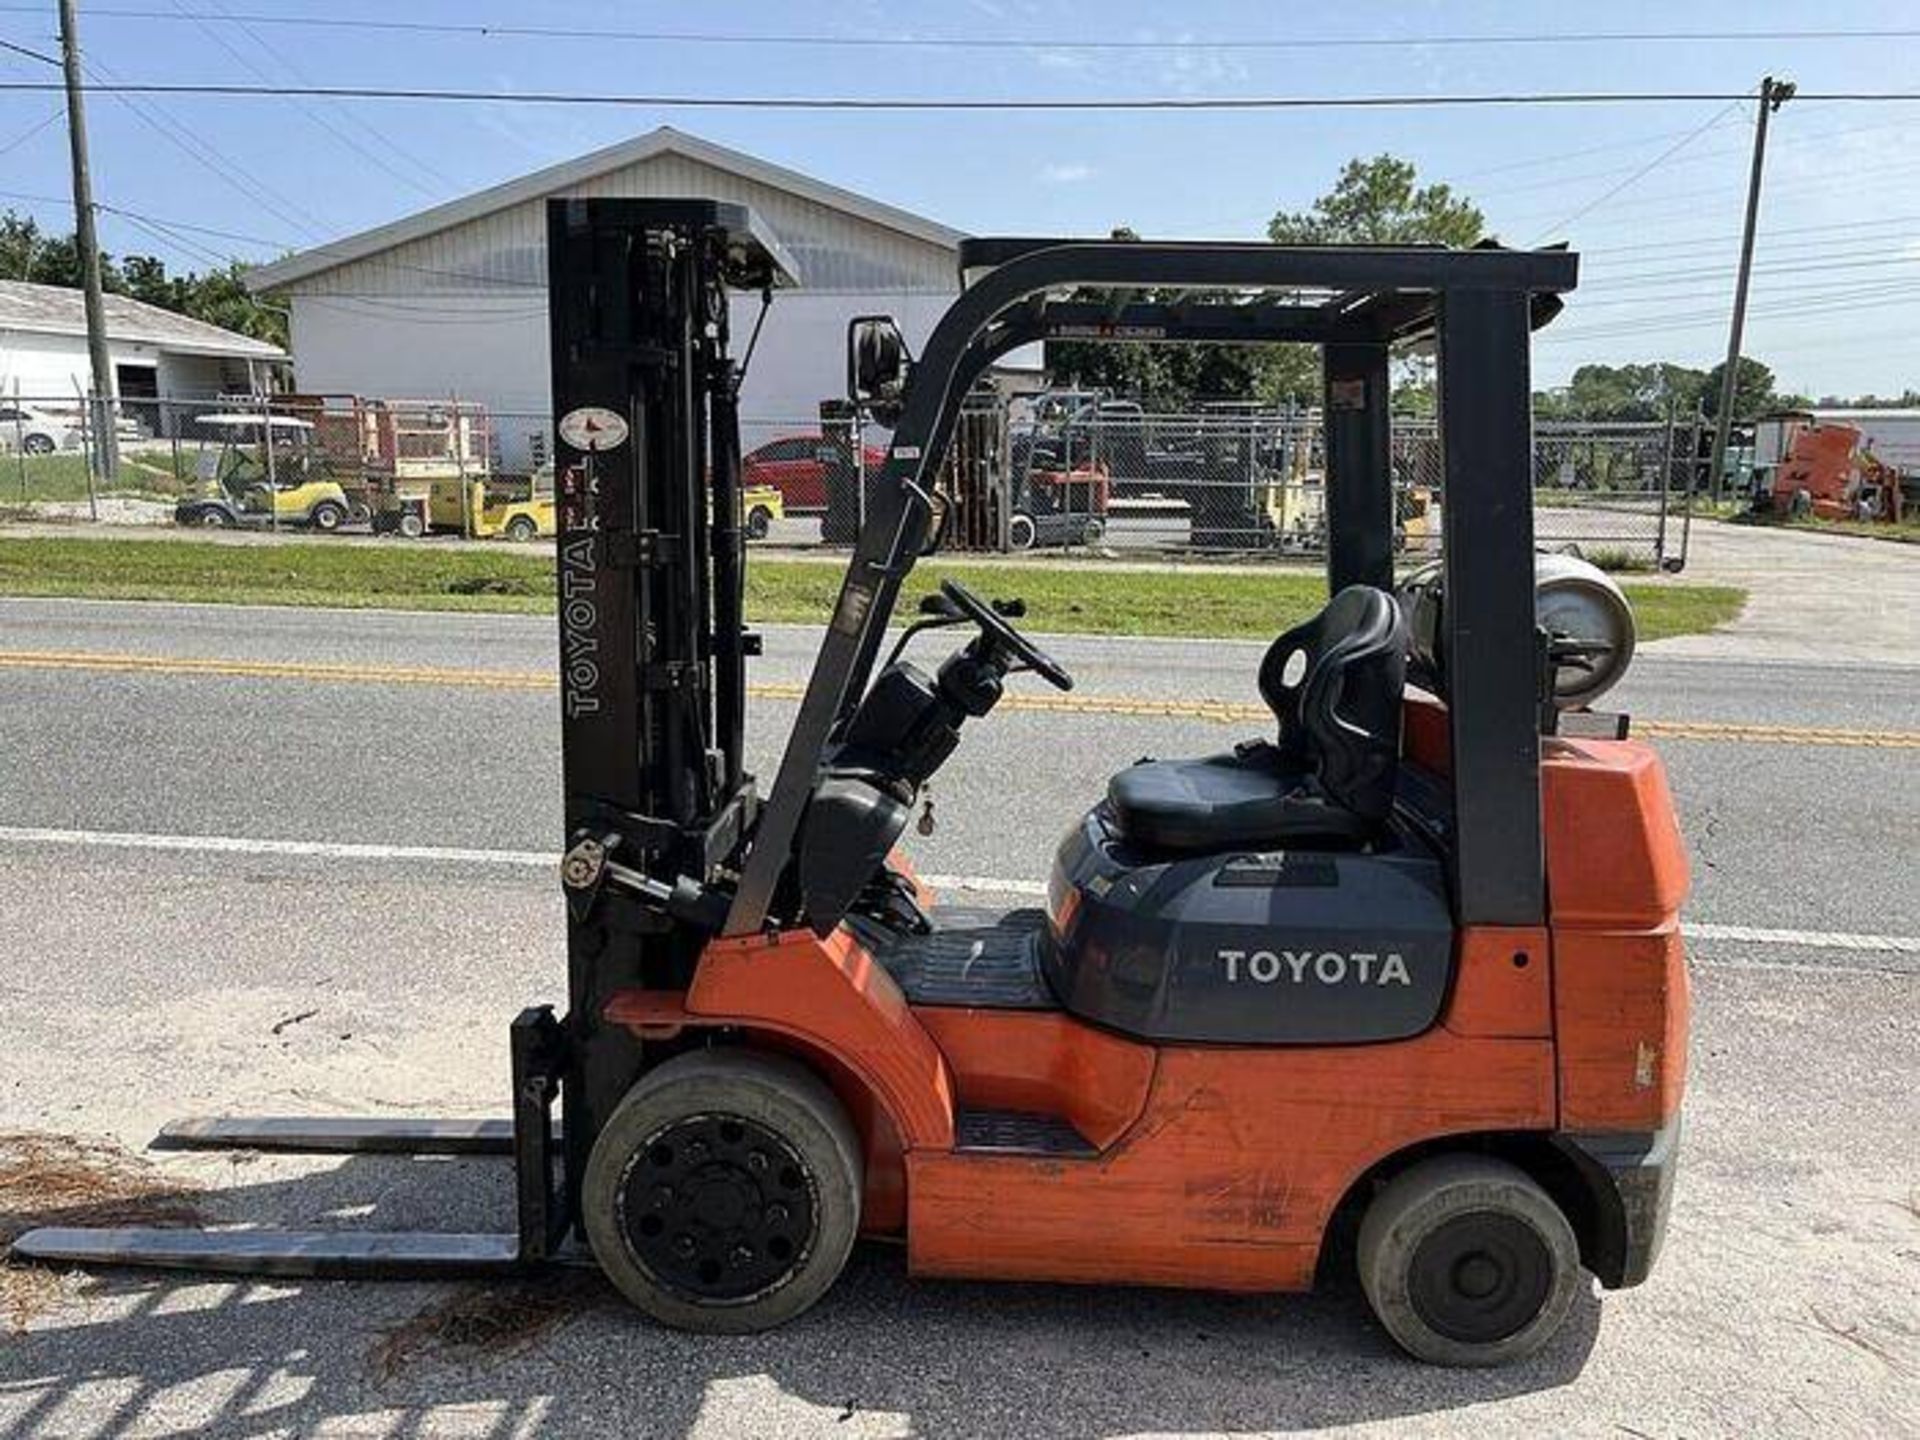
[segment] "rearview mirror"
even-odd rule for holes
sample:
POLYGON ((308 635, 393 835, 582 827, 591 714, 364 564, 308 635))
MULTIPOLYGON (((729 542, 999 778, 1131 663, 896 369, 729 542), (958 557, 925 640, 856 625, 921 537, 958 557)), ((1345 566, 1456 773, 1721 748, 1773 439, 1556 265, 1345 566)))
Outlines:
POLYGON ((912 361, 896 321, 887 316, 860 316, 849 321, 847 370, 848 398, 854 403, 878 414, 890 410, 897 411, 903 397, 912 361))

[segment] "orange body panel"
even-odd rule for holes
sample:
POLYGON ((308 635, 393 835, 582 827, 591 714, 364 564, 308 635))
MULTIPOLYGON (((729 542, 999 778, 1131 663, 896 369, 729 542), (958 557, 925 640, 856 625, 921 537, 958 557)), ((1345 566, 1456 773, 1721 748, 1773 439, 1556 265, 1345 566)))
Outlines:
MULTIPOLYGON (((904 1147, 952 1147, 953 1101, 949 1071, 942 1056, 883 967, 843 930, 820 940, 807 931, 712 941, 705 950, 686 998, 679 1023, 734 1026, 788 1037, 830 1055, 869 1088, 898 1132, 904 1147)), ((665 1018, 648 1008, 657 992, 628 991, 611 999, 605 1017, 641 1032, 665 1018)))
POLYGON ((1537 928, 1477 927, 1462 932, 1456 944, 1456 970, 1452 993, 1443 1016, 1443 1024, 1456 1035, 1495 1038, 1549 1038, 1553 1032, 1553 967, 1548 932, 1537 928))
POLYGON ((1379 1046, 1276 1049, 1163 1048, 1144 1116, 1110 1151, 1090 1160, 909 1152, 909 1263, 917 1274, 1170 1285, 1241 1290, 1299 1289, 1310 1285, 1327 1219, 1347 1188, 1378 1159, 1419 1140, 1464 1130, 1551 1128, 1554 1109, 1553 1052, 1546 1041, 1468 1039, 1439 1028, 1412 1041, 1379 1046))
MULTIPOLYGON (((910 1007, 882 966, 843 930, 823 941, 806 932, 712 943, 685 997, 633 990, 614 999, 607 1016, 645 1035, 711 1025, 812 1058, 830 1074, 866 1138, 868 1231, 907 1230, 910 1268, 924 1274, 1274 1290, 1310 1285, 1329 1218, 1350 1187, 1381 1160, 1420 1142, 1482 1132, 1653 1131, 1671 1122, 1684 1080, 1687 982, 1677 914, 1687 886, 1687 865, 1658 757, 1636 742, 1552 740, 1543 743, 1542 783, 1551 930, 1477 927, 1459 935, 1456 974, 1440 1025, 1412 1040, 1365 1046, 1236 1047, 1158 1046, 1110 1033, 1062 1013, 910 1007), (955 1151, 957 1107, 1020 1111, 1066 1118, 1099 1152, 1091 1157, 955 1151)), ((1407 756, 1436 771, 1446 768, 1447 713, 1440 703, 1418 696, 1407 705, 1407 756)))
POLYGON ((1652 750, 1634 741, 1549 740, 1542 768, 1547 862, 1553 923, 1555 1025, 1560 1055, 1561 1126, 1572 1131, 1649 1131, 1665 1125, 1678 1109, 1684 1080, 1690 999, 1678 914, 1689 884, 1688 864, 1660 760, 1652 750))
POLYGON ((1060 1012, 1004 1011, 930 1007, 914 1011, 948 1061, 959 1102, 969 1108, 997 1109, 1063 1116, 1094 1146, 1104 1148, 1122 1135, 1145 1108, 1155 1066, 1155 1048, 1090 1027, 1060 1012))

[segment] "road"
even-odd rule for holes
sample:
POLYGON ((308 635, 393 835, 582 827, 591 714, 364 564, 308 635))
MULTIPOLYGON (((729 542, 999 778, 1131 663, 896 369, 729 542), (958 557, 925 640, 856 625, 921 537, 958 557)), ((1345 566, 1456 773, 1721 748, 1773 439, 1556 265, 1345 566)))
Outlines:
MULTIPOLYGON (((1096 1435, 1352 1429, 1359 1434, 1889 1435, 1920 1430, 1920 1194, 1912 1132, 1920 1104, 1920 909, 1911 860, 1920 839, 1920 669, 1812 659, 1765 663, 1647 646, 1617 699, 1657 736, 1693 850, 1696 1018, 1686 1166, 1668 1254, 1648 1287, 1584 1305, 1567 1335, 1531 1364, 1487 1375, 1427 1371, 1398 1359, 1349 1289, 1301 1300, 907 1282, 896 1251, 865 1248, 827 1303, 781 1334, 701 1341, 646 1328, 588 1279, 482 1298, 460 1287, 194 1283, 123 1274, 66 1281, 23 1338, 0 1340, 0 1435, 154 1433, 197 1426, 225 1434, 1096 1435)), ((561 906, 547 861, 560 829, 550 623, 543 620, 0 600, 0 932, 9 938, 9 1044, 0 1050, 0 1128, 104 1135, 137 1149, 169 1114, 204 1110, 498 1112, 503 1103, 505 1022, 523 1003, 556 997, 561 906)), ((1074 709, 1005 708, 971 730, 936 788, 935 833, 912 844, 922 870, 1016 901, 1043 877, 1053 841, 1119 765, 1146 753, 1199 753, 1255 732, 1254 645, 1077 638, 1047 642, 1079 678, 1074 709)), ((506 1223, 506 1176, 476 1163, 167 1157, 163 1174, 210 1190, 199 1206, 216 1220, 485 1229, 506 1223)), ((778 626, 757 668, 750 753, 770 773, 815 634, 778 626)))

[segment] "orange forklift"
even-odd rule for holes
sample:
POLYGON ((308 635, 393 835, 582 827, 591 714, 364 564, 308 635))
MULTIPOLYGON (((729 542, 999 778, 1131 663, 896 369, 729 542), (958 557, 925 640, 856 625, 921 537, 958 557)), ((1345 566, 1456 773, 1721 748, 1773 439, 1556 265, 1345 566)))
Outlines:
POLYGON ((533 1008, 513 1022, 511 1120, 194 1119, 167 1128, 164 1145, 502 1154, 516 1165, 518 1225, 498 1234, 59 1229, 22 1236, 14 1253, 39 1259, 343 1277, 488 1274, 591 1260, 649 1316, 698 1332, 754 1331, 794 1318, 829 1290, 858 1236, 903 1237, 912 1274, 1289 1292, 1347 1263, 1388 1334, 1419 1359, 1466 1366, 1509 1362, 1547 1343, 1590 1275, 1609 1288, 1645 1280, 1660 1242, 1673 1178, 1686 1054, 1688 984, 1678 922, 1688 871, 1660 761, 1618 718, 1584 709, 1625 653, 1537 606, 1530 495, 1529 341, 1577 278, 1569 252, 1017 238, 962 242, 963 291, 913 361, 890 322, 860 321, 850 334, 850 399, 893 430, 888 458, 770 789, 743 767, 745 670, 759 643, 743 626, 737 399, 741 371, 728 354, 729 289, 772 293, 797 278, 778 244, 743 208, 696 200, 584 200, 549 205, 569 963, 565 1013, 533 1008), (1015 623, 1021 610, 946 581, 897 634, 888 628, 904 581, 943 536, 937 477, 962 396, 997 355, 1054 335, 1135 343, 1311 341, 1324 347, 1329 604, 1276 639, 1250 682, 1273 709, 1272 727, 1219 754, 1124 765, 1055 848, 1046 907, 990 914, 937 906, 898 848, 926 780, 1024 676, 1066 691, 1072 676, 1015 623), (1388 353, 1411 342, 1437 352, 1446 518, 1441 568, 1396 596, 1388 353), (907 652, 941 630, 960 643, 930 668, 907 652))

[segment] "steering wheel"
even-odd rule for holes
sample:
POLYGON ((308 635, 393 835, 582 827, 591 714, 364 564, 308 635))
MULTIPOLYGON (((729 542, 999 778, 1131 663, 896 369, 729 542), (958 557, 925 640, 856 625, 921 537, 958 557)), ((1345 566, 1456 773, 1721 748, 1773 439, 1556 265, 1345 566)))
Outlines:
POLYGON ((992 644, 1021 662, 1021 667, 1032 671, 1063 692, 1073 690, 1074 680, 1068 671, 1012 626, 1010 622, 987 603, 954 580, 944 579, 941 583, 941 592, 967 619, 975 624, 992 644))

